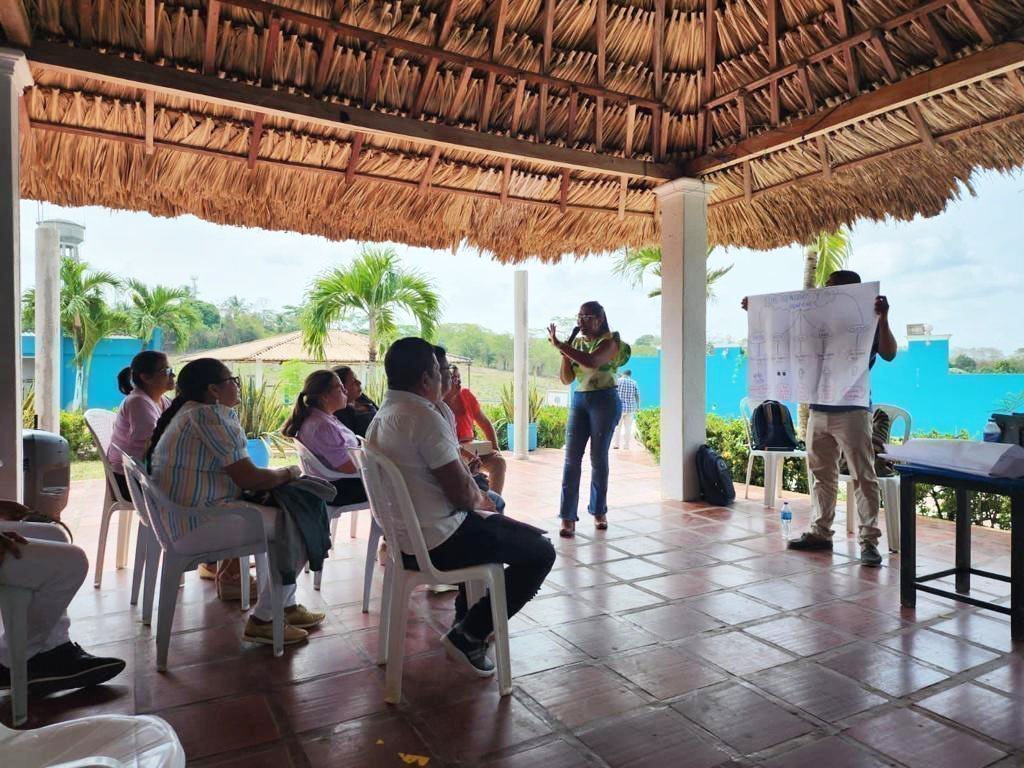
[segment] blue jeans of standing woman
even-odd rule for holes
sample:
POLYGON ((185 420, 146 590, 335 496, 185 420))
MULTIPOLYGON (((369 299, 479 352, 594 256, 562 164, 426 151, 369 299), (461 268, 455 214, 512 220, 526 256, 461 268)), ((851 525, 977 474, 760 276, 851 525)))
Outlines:
POLYGON ((591 479, 590 498, 588 510, 591 515, 604 516, 607 512, 607 492, 609 468, 608 460, 609 450, 615 429, 621 416, 621 404, 615 387, 601 390, 574 393, 568 416, 559 518, 574 521, 578 520, 577 512, 582 458, 588 442, 590 443, 591 479))

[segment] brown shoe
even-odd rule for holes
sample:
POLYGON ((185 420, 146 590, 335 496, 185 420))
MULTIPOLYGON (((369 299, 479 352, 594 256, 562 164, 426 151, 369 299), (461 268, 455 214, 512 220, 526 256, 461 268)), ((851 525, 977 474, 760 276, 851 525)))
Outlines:
MULTIPOLYGON (((217 593, 219 599, 230 602, 241 600, 241 584, 240 580, 219 580, 217 583, 217 593)), ((258 593, 257 583, 255 578, 250 575, 250 600, 255 599, 258 593)))
POLYGON ((595 526, 596 530, 608 530, 608 525, 606 515, 601 515, 599 516, 595 516, 595 526))
POLYGON ((575 521, 567 520, 562 520, 559 536, 565 538, 573 538, 575 534, 575 521))
MULTIPOLYGON (((243 639, 248 642, 262 644, 273 644, 273 622, 258 622, 254 617, 250 617, 245 627, 243 639)), ((305 641, 308 636, 307 630, 290 625, 286 622, 284 626, 283 639, 285 645, 293 644, 305 641)))

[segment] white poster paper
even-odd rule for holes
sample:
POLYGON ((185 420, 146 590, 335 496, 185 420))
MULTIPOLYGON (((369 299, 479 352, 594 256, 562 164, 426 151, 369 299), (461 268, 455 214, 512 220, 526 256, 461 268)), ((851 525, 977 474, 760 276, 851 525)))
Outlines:
POLYGON ((879 293, 879 282, 872 282, 804 291, 748 296, 748 395, 755 405, 767 399, 829 405, 870 406, 869 361, 877 325, 874 303, 879 293))

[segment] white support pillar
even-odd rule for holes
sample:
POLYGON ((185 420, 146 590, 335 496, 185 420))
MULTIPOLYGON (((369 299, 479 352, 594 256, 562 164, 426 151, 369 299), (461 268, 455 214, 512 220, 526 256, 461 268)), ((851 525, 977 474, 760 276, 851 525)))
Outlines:
POLYGON ((20 239, 19 231, 20 201, 19 99, 24 91, 33 81, 25 55, 20 51, 0 47, 0 463, 0 498, 23 500, 22 439, 22 405, 20 239))
POLYGON ((528 355, 529 334, 528 329, 528 272, 524 270, 516 270, 514 274, 514 449, 515 459, 528 459, 529 386, 528 355))
POLYGON ((34 390, 35 408, 39 429, 60 434, 60 396, 61 348, 62 339, 60 319, 60 259, 59 232, 53 224, 46 223, 36 227, 35 294, 35 375, 34 390))
POLYGON ((662 253, 661 459, 662 494, 666 499, 693 500, 699 497, 695 466, 696 449, 706 441, 706 405, 705 401, 706 359, 706 197, 711 188, 699 180, 679 179, 655 188, 661 211, 662 253))

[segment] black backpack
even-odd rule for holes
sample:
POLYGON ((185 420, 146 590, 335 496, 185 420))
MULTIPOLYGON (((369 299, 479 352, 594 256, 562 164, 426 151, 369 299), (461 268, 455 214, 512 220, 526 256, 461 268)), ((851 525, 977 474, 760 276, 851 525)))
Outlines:
POLYGON ((784 404, 773 400, 766 400, 757 406, 752 413, 750 428, 752 445, 755 450, 794 450, 801 446, 797 438, 790 412, 784 404))
POLYGON ((736 496, 730 469, 728 465, 723 458, 707 445, 703 445, 697 450, 696 461, 697 476, 702 496, 710 504, 717 506, 725 506, 730 504, 735 500, 736 496))

